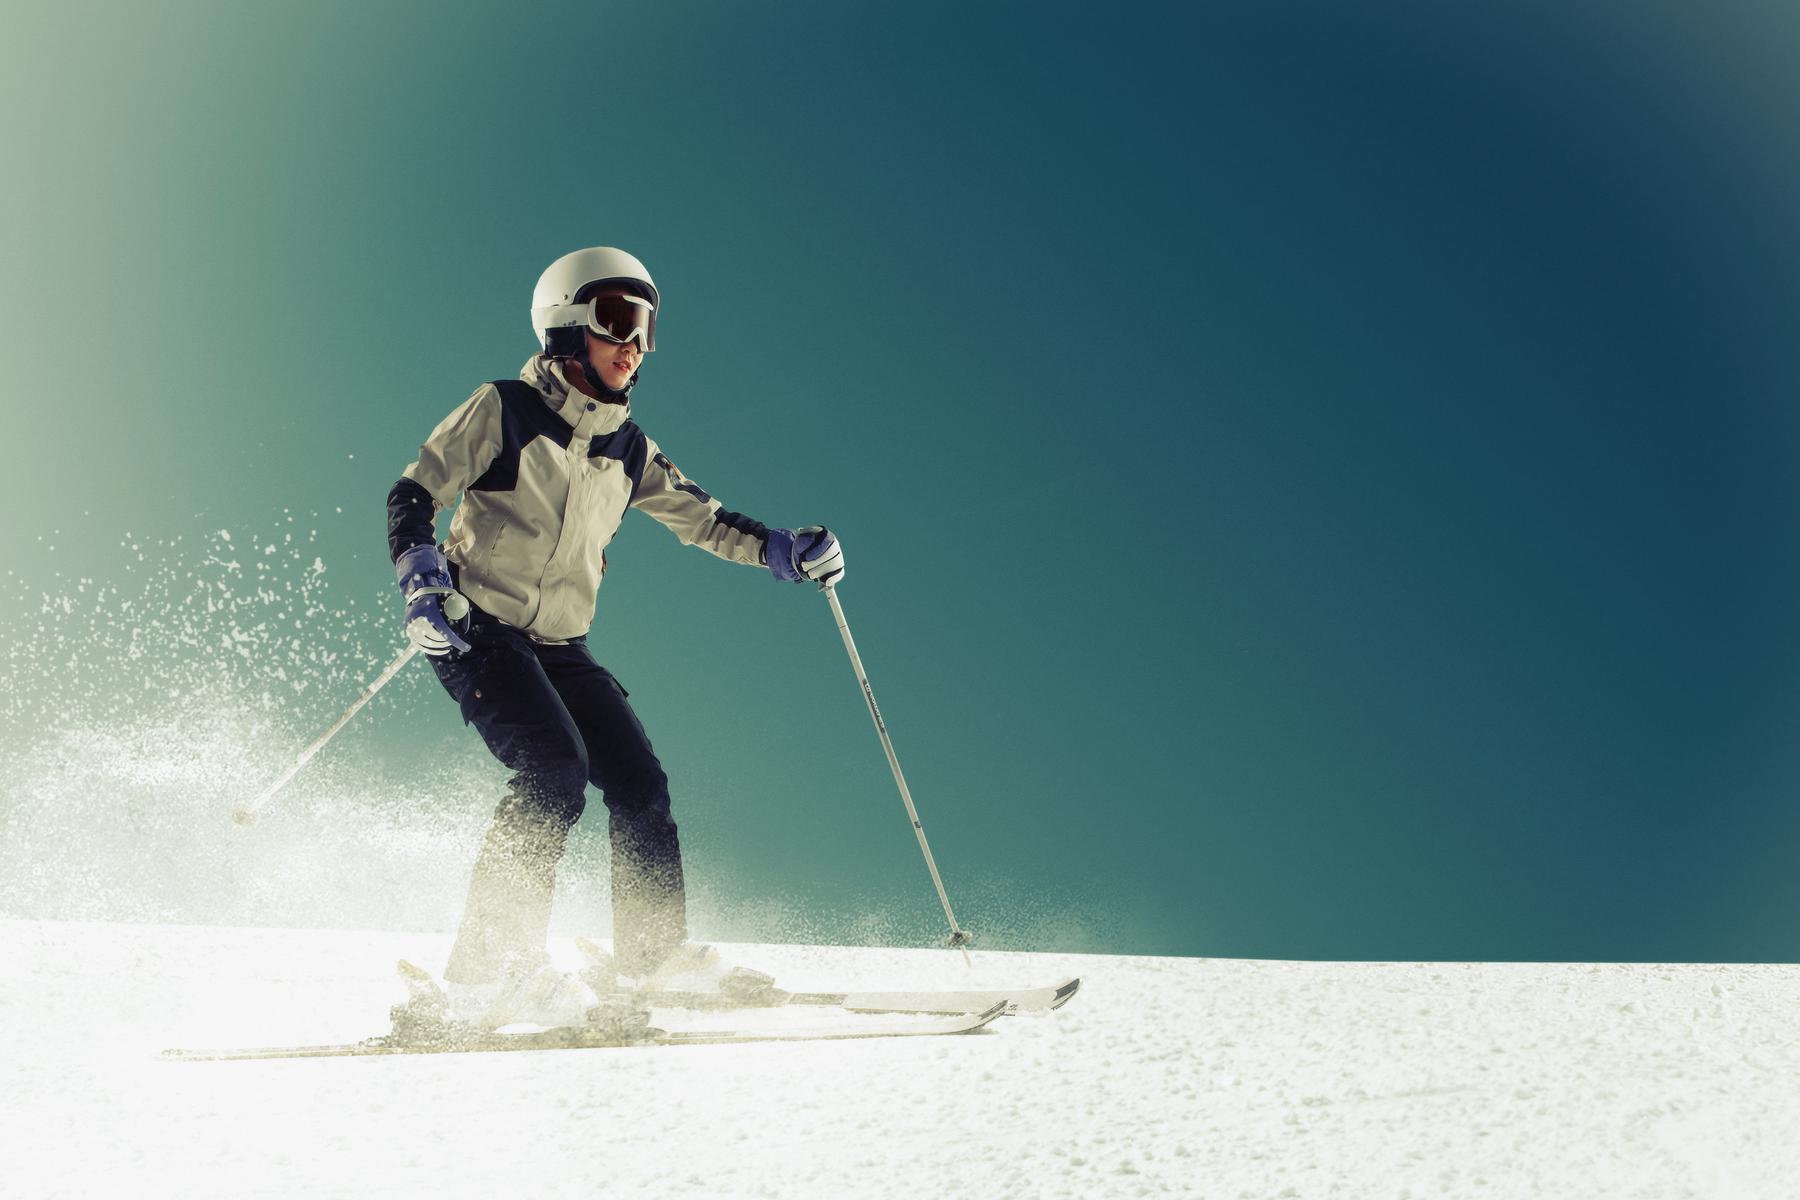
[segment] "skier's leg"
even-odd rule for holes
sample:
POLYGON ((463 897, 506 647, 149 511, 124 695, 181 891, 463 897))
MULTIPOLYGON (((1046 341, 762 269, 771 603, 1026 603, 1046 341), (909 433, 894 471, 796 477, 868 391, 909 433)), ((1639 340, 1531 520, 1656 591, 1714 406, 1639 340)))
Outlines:
POLYGON ((608 811, 612 858, 612 904, 615 958, 620 973, 638 978, 646 974, 687 937, 684 880, 677 827, 671 817, 668 779, 624 690, 579 642, 565 647, 546 647, 541 655, 546 670, 580 732, 586 748, 591 782, 602 790, 608 811))
POLYGON ((554 892, 555 873, 569 830, 584 808, 589 760, 580 734, 538 660, 532 643, 516 631, 490 623, 476 622, 468 635, 475 650, 452 661, 432 660, 445 687, 458 701, 466 722, 476 726, 494 756, 515 772, 477 857, 464 914, 444 977, 452 983, 479 983, 492 980, 544 948, 554 892))

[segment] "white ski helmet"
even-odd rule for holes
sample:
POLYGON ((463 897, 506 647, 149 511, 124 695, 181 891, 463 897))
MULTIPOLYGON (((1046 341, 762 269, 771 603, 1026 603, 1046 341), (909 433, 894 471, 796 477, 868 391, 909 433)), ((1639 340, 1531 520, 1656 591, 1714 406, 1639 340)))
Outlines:
POLYGON ((531 313, 534 330, 546 355, 553 358, 585 357, 583 330, 589 327, 592 314, 591 295, 602 285, 616 285, 648 302, 649 309, 639 341, 645 354, 655 349, 655 319, 660 304, 659 293, 645 266, 632 254, 613 247, 594 247, 571 252, 553 262, 540 276, 533 293, 531 313))

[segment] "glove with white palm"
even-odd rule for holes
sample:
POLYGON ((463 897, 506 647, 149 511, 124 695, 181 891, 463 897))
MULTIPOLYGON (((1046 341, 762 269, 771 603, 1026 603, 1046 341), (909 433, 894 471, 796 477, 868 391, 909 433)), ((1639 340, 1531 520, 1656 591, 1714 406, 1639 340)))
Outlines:
POLYGON ((824 526, 807 526, 795 530, 771 528, 767 531, 766 563, 776 579, 795 582, 814 581, 826 586, 833 586, 842 580, 845 572, 844 556, 839 541, 824 526))
POLYGON ((423 544, 404 551, 395 562, 398 582, 406 601, 404 627, 407 636, 427 654, 436 657, 452 652, 467 653, 472 647, 458 633, 453 624, 468 616, 469 601, 452 587, 447 562, 437 545, 423 544))

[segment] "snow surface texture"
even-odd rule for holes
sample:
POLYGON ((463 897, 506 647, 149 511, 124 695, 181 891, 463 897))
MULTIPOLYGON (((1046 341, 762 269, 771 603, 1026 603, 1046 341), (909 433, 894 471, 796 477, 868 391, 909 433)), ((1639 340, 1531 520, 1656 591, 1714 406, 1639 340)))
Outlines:
POLYGON ((983 1034, 938 1039, 236 1063, 172 1063, 152 1057, 162 1047, 352 1040, 384 1028, 398 956, 438 968, 448 945, 443 934, 354 933, 0 920, 0 1039, 8 1074, 1 1111, 7 1196, 580 1197, 1391 1197, 1792 1197, 1800 1176, 1800 967, 1307 963, 978 952, 971 973, 952 952, 768 945, 726 948, 797 988, 975 986, 1084 977, 1082 994, 1057 1014, 1005 1019, 983 1034))

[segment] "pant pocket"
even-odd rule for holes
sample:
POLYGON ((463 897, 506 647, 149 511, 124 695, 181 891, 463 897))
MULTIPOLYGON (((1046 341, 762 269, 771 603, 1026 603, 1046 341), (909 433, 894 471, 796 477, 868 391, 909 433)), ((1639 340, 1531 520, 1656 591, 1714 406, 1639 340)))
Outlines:
POLYGON ((465 724, 473 724, 480 709, 500 701, 508 689, 507 681, 518 674, 517 653, 503 638, 482 638, 472 633, 473 650, 459 655, 434 658, 432 664, 445 691, 457 702, 465 724))

